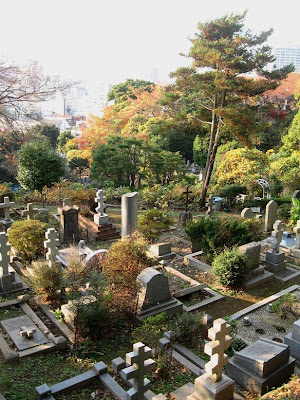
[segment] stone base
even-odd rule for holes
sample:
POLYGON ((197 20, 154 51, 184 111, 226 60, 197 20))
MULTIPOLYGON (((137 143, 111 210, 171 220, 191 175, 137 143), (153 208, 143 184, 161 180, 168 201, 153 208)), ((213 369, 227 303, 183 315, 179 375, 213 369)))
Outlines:
POLYGON ((266 254, 266 262, 268 262, 274 264, 279 264, 283 262, 285 258, 285 253, 282 251, 277 252, 279 253, 274 253, 271 251, 267 251, 266 254))
POLYGON ((109 224, 109 219, 108 215, 104 213, 103 216, 102 216, 98 214, 94 214, 94 222, 99 225, 105 225, 109 224))
POLYGON ((261 396, 269 391, 274 387, 280 386, 286 381, 290 378, 294 371, 295 365, 295 359, 289 356, 289 360, 281 365, 276 369, 264 377, 261 377, 237 363, 235 361, 235 355, 229 361, 225 368, 226 374, 232 378, 235 382, 243 388, 247 390, 252 394, 256 395, 261 396))
POLYGON ((9 227, 13 224, 14 220, 10 219, 12 220, 6 221, 8 220, 0 220, 0 225, 2 225, 4 229, 5 233, 9 227))
POLYGON ((173 315, 184 312, 183 311, 183 305, 180 301, 175 299, 176 298, 170 298, 170 300, 151 307, 148 307, 141 310, 139 314, 135 315, 138 319, 139 320, 164 312, 168 315, 173 315))
POLYGON ((206 372, 205 374, 197 378, 196 377, 194 388, 194 393, 187 397, 187 400, 203 400, 201 399, 210 400, 229 400, 233 399, 234 391, 234 381, 227 376, 223 374, 222 378, 217 382, 213 382, 210 377, 206 372))
POLYGON ((292 357, 293 357, 298 361, 296 362, 300 363, 300 341, 296 340, 292 335, 292 332, 289 333, 289 334, 284 337, 284 343, 288 345, 290 349, 290 353, 292 357))
POLYGON ((292 248, 290 250, 290 255, 295 258, 298 259, 300 259, 300 249, 292 248))
POLYGON ((10 293, 19 292, 28 288, 28 286, 22 281, 20 277, 16 272, 13 267, 9 266, 9 274, 0 277, 0 295, 5 295, 10 293))
POLYGON ((13 277, 13 275, 9 273, 10 274, 2 275, 0 278, 0 286, 3 292, 9 292, 13 290, 14 275, 13 277))

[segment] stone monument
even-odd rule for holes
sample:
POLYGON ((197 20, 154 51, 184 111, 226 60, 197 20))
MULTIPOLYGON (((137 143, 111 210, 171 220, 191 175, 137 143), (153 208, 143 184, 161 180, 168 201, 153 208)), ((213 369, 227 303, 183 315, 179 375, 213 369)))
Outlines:
POLYGON ((96 209, 97 214, 94 214, 94 222, 99 225, 106 225, 109 223, 109 219, 108 215, 104 212, 106 206, 104 202, 106 198, 105 195, 104 191, 101 189, 97 191, 95 201, 98 205, 96 209))
POLYGON ((227 375, 231 377, 235 382, 253 394, 261 396, 273 388, 279 386, 292 375, 295 365, 295 358, 289 357, 290 351, 287 345, 263 338, 260 339, 234 355, 229 361, 225 369, 227 375))
POLYGON ((62 243, 77 244, 79 240, 78 215, 80 211, 80 208, 74 205, 74 207, 71 199, 64 199, 62 208, 59 208, 58 212, 60 213, 60 227, 61 239, 60 237, 62 243))
POLYGON ((275 222, 277 219, 277 213, 278 207, 277 203, 273 200, 270 200, 266 206, 265 223, 265 231, 268 232, 272 231, 273 226, 275 222))
POLYGON ((142 319, 165 311, 168 314, 174 314, 181 313, 183 309, 183 304, 171 296, 167 277, 152 267, 147 267, 137 276, 137 318, 142 319))
POLYGON ((58 256, 58 251, 57 246, 58 246, 60 242, 59 243, 58 235, 54 228, 48 228, 45 234, 47 240, 44 241, 44 247, 48 250, 46 254, 46 259, 48 260, 48 264, 51 269, 54 265, 55 267, 56 260, 57 254, 58 256))
POLYGON ((138 193, 136 192, 131 192, 133 193, 129 193, 122 195, 121 206, 121 211, 122 227, 121 236, 123 237, 132 233, 137 229, 137 218, 138 204, 137 199, 138 201, 138 193))
POLYGON ((274 224, 274 229, 272 233, 273 240, 272 241, 272 250, 267 250, 266 255, 265 264, 268 270, 274 273, 277 273, 286 269, 285 253, 282 251, 280 251, 280 244, 282 239, 283 233, 283 225, 281 221, 277 220, 274 224))
POLYGON ((22 216, 26 216, 28 220, 30 220, 35 219, 35 215, 37 214, 39 210, 36 207, 35 209, 33 203, 27 203, 26 209, 24 210, 22 210, 22 216))
POLYGON ((14 202, 10 202, 9 199, 9 197, 4 197, 4 202, 2 203, 0 203, 0 209, 4 209, 4 219, 0 221, 0 222, 3 226, 6 232, 10 226, 11 226, 14 221, 10 216, 10 208, 14 206, 15 204, 14 202))
POLYGON ((213 205, 214 201, 213 199, 213 195, 210 194, 208 198, 207 205, 206 203, 207 207, 206 216, 210 217, 212 215, 213 211, 213 205))
POLYGON ((12 248, 8 242, 8 236, 5 232, 1 232, 0 235, 0 293, 7 293, 20 290, 26 288, 18 275, 15 271, 10 265, 10 257, 9 253, 12 248))
POLYGON ((255 216, 255 215, 251 209, 252 208, 244 208, 241 213, 241 218, 254 218, 255 216))
POLYGON ((223 352, 231 345, 232 341, 229 335, 230 331, 230 325, 220 318, 213 321, 213 327, 208 330, 208 337, 212 341, 204 345, 204 352, 210 356, 211 356, 211 360, 205 365, 205 369, 206 373, 195 379, 194 391, 195 392, 188 396, 186 400, 229 400, 233 399, 234 389, 234 381, 222 373, 224 367, 228 361, 228 356, 223 352))

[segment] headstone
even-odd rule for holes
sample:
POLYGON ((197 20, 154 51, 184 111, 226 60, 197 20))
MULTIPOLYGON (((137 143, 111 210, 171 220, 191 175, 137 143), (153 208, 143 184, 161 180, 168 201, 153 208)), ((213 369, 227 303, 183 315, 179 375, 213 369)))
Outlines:
POLYGON ((292 196, 294 198, 300 199, 300 190, 295 190, 292 196))
POLYGON ((48 228, 45 234, 47 240, 45 241, 44 242, 44 247, 48 249, 47 253, 46 254, 46 259, 48 260, 48 264, 50 268, 54 266, 55 266, 56 260, 56 256, 58 255, 58 251, 57 246, 58 246, 60 242, 59 243, 58 235, 54 228, 48 228))
POLYGON ((28 220, 31 220, 35 218, 35 214, 39 211, 36 207, 35 209, 33 203, 27 203, 26 209, 24 210, 22 210, 22 216, 26 216, 28 220))
POLYGON ((150 257, 154 258, 159 261, 163 260, 167 260, 172 258, 176 256, 176 253, 171 251, 171 244, 170 242, 166 242, 164 243, 160 243, 152 244, 149 249, 147 253, 150 257))
POLYGON ((190 211, 184 212, 186 211, 183 211, 179 213, 178 220, 178 227, 185 227, 187 222, 192 220, 193 219, 192 212, 190 211))
POLYGON ((122 237, 123 237, 132 233, 137 229, 137 218, 138 204, 137 199, 138 201, 138 196, 137 192, 131 192, 133 193, 129 193, 122 195, 121 206, 122 229, 122 237))
POLYGON ((5 232, 1 232, 0 235, 0 291, 4 292, 8 292, 13 290, 13 282, 14 278, 13 276, 9 271, 9 267, 10 257, 9 252, 11 249, 11 247, 8 242, 8 236, 5 232))
POLYGON ((300 319, 299 319, 293 323, 293 327, 291 332, 287 334, 284 338, 284 343, 288 345, 290 349, 290 353, 292 357, 294 357, 299 363, 300 361, 300 319))
POLYGON ((61 243, 69 243, 74 244, 79 242, 79 238, 78 216, 80 208, 74 205, 74 207, 71 199, 64 199, 63 206, 60 210, 59 208, 60 218, 61 243))
POLYGON ((206 216, 210 217, 212 215, 213 209, 213 204, 214 200, 213 199, 213 195, 209 195, 208 200, 206 206, 207 204, 207 207, 206 216))
POLYGON ((228 357, 225 353, 225 350, 231 345, 232 341, 229 335, 230 331, 230 325, 220 318, 213 321, 213 327, 208 330, 208 337, 212 341, 205 344, 204 352, 210 356, 211 356, 211 360, 205 365, 205 369, 206 373, 195 379, 194 393, 187 397, 187 400, 200 400, 204 399, 209 400, 229 400, 233 399, 234 389, 234 381, 222 373, 224 367, 228 361, 228 357))
POLYGON ((249 271, 255 269, 259 267, 260 261, 261 244, 257 242, 253 242, 240 246, 239 247, 239 251, 245 255, 246 261, 246 266, 249 271))
POLYGON ((103 189, 102 191, 101 189, 97 191, 95 201, 98 205, 96 209, 97 214, 94 214, 94 222, 99 225, 106 225, 109 223, 109 219, 108 215, 104 212, 106 205, 104 202, 106 198, 103 189))
POLYGON ((149 390, 151 383, 149 380, 144 378, 145 375, 156 368, 156 364, 152 358, 151 360, 152 353, 152 349, 151 349, 140 342, 133 345, 133 351, 126 354, 126 363, 131 366, 125 368, 120 371, 120 376, 126 381, 130 381, 132 387, 127 393, 127 400, 144 400, 144 394, 149 390))
POLYGON ((0 209, 4 209, 4 220, 1 220, 1 223, 4 227, 6 231, 11 225, 14 221, 10 216, 10 208, 14 206, 15 204, 14 202, 10 202, 9 199, 9 197, 4 197, 4 202, 2 203, 0 203, 0 209))
POLYGON ((255 215, 251 209, 252 208, 244 208, 241 213, 241 218, 254 218, 255 216, 255 215))
POLYGON ((183 304, 171 296, 167 277, 152 267, 147 267, 137 276, 137 318, 145 318, 149 316, 157 314, 164 311, 168 314, 172 314, 181 313, 183 309, 183 304))
POLYGON ((283 233, 283 225, 281 221, 277 220, 274 224, 274 229, 272 233, 273 240, 272 241, 272 251, 268 250, 266 253, 265 263, 268 270, 274 273, 280 272, 286 269, 285 253, 282 251, 280 251, 280 244, 282 239, 283 233))
POLYGON ((277 218, 277 213, 278 207, 277 203, 273 200, 272 200, 270 201, 269 201, 266 207, 265 222, 265 231, 270 232, 272 229, 275 222, 277 218))
POLYGON ((294 234, 295 232, 296 237, 295 244, 294 248, 296 249, 300 249, 300 220, 297 220, 297 224, 293 229, 294 234))
POLYGON ((280 386, 284 381, 290 377, 294 370, 295 363, 295 359, 289 357, 289 349, 287 345, 270 340, 262 338, 234 355, 230 360, 225 370, 227 375, 243 388, 256 395, 261 396, 274 387, 280 386))

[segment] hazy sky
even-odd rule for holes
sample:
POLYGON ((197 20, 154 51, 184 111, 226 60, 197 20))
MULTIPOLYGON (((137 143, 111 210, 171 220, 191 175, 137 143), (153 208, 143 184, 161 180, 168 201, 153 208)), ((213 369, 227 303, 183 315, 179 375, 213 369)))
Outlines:
POLYGON ((300 45, 299 23, 300 7, 300 0, 287 0, 281 3, 274 0, 223 0, 206 1, 198 0, 35 0, 0 0, 0 34, 1 40, 0 55, 14 60, 18 63, 31 59, 37 59, 48 73, 57 74, 73 79, 87 79, 113 83, 121 82, 127 78, 150 79, 152 68, 158 68, 160 80, 167 81, 169 73, 188 62, 178 53, 187 51, 190 45, 188 37, 192 37, 197 30, 197 23, 216 18, 232 12, 240 12, 248 8, 248 15, 246 19, 246 26, 256 32, 274 27, 274 32, 269 43, 274 47, 300 45))

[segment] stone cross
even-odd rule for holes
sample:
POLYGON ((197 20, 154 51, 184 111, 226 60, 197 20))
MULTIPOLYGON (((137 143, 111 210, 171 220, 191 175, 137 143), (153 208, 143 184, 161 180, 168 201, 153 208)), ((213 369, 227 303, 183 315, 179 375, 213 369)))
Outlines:
POLYGON ((28 339, 32 338, 34 333, 36 333, 36 329, 34 328, 29 328, 25 326, 21 326, 20 331, 20 336, 21 336, 26 339, 28 339))
POLYGON ((189 186, 187 186, 186 189, 186 191, 182 193, 186 195, 185 208, 185 212, 189 211, 188 210, 189 196, 189 194, 192 194, 192 191, 189 191, 189 186))
POLYGON ((27 203, 27 209, 22 211, 22 216, 27 216, 27 219, 30 220, 34 219, 35 214, 38 213, 38 209, 34 208, 33 203, 27 203))
POLYGON ((104 216, 104 211, 105 205, 104 201, 106 198, 102 189, 101 189, 96 192, 96 196, 95 200, 98 204, 98 208, 97 206, 96 211, 100 216, 104 216))
POLYGON ((11 249, 11 247, 8 242, 8 236, 5 232, 1 232, 0 235, 0 276, 7 275, 8 275, 9 271, 8 270, 10 259, 9 252, 11 249))
POLYGON ((44 247, 48 249, 46 256, 46 258, 48 262, 49 267, 54 267, 56 262, 56 257, 58 253, 58 251, 57 246, 58 246, 60 242, 59 243, 58 235, 54 228, 48 228, 45 235, 47 240, 45 241, 44 242, 44 247))
POLYGON ((5 212, 5 216, 4 220, 7 221, 11 221, 10 214, 10 208, 15 205, 15 202, 11 202, 9 201, 9 197, 4 197, 4 202, 2 203, 0 203, 0 208, 3 208, 5 212))
POLYGON ((297 225, 293 228, 293 232, 296 234, 295 249, 300 249, 300 220, 297 220, 297 225))
POLYGON ((206 212, 206 215, 210 217, 212 215, 213 209, 213 204, 214 200, 213 199, 213 195, 209 195, 207 203, 207 206, 208 208, 206 212))
POLYGON ((144 400, 144 393, 148 390, 151 383, 148 379, 144 379, 144 375, 149 372, 156 368, 156 363, 150 358, 152 355, 152 350, 140 342, 133 345, 133 351, 126 354, 126 362, 132 365, 120 371, 121 377, 126 380, 132 379, 132 387, 127 393, 127 400, 144 400))
POLYGON ((227 348, 231 345, 232 341, 231 337, 229 336, 230 330, 230 325, 226 323, 226 321, 221 318, 214 320, 213 327, 208 330, 208 336, 212 341, 206 344, 203 351, 211 357, 210 361, 205 365, 205 370, 211 377, 212 381, 216 382, 221 380, 223 367, 227 364, 228 360, 228 356, 224 353, 227 348))
POLYGON ((283 226, 282 221, 278 220, 276 220, 273 226, 272 237, 273 237, 272 246, 272 251, 273 253, 277 253, 279 252, 280 244, 282 239, 283 233, 283 226))

